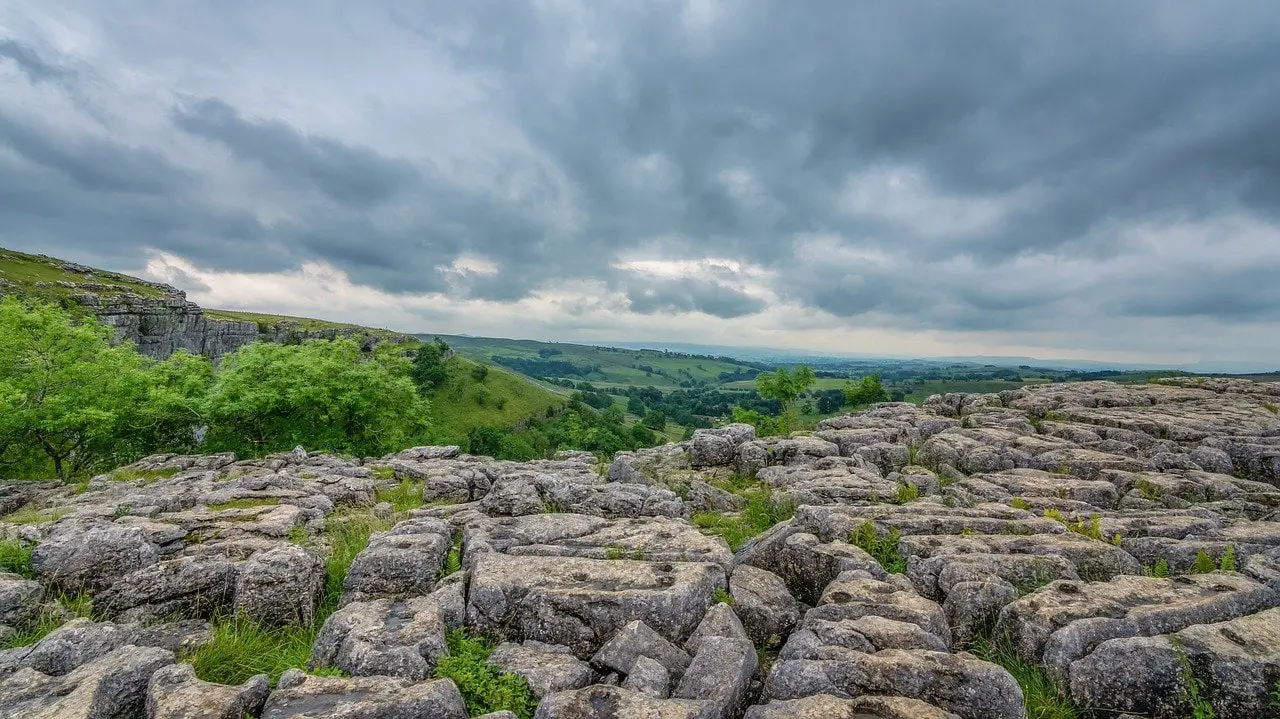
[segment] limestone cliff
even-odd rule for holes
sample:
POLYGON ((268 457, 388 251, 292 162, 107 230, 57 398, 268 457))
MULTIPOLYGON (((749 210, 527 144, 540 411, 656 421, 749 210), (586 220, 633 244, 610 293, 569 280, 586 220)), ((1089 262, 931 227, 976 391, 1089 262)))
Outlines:
POLYGON ((172 286, 39 255, 24 254, 0 248, 0 296, 8 294, 54 302, 73 312, 91 314, 104 324, 115 328, 118 340, 134 342, 142 354, 162 360, 181 348, 216 360, 239 347, 257 341, 285 343, 313 339, 354 338, 370 346, 382 341, 403 342, 412 338, 394 332, 321 321, 207 310, 188 300, 184 292, 172 286))

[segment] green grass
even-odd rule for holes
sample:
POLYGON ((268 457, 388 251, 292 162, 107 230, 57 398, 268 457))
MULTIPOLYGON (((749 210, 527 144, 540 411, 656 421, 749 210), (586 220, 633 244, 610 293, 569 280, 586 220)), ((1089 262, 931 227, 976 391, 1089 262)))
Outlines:
POLYGON ((69 514, 74 510, 68 507, 40 508, 28 505, 8 515, 0 517, 0 521, 12 524, 33 524, 56 521, 69 514))
MULTIPOLYGON (((28 646, 37 642, 63 625, 66 620, 61 612, 43 607, 34 622, 18 629, 17 633, 6 641, 0 642, 0 650, 28 646)), ((93 618, 91 599, 85 595, 64 595, 57 598, 57 602, 74 617, 93 618)))
POLYGON ((0 571, 14 573, 29 579, 34 578, 35 574, 32 565, 31 559, 34 547, 19 540, 0 540, 0 571))
POLYGON ((896 498, 898 504, 905 504, 919 499, 919 489, 917 486, 908 484, 899 484, 896 498))
POLYGON ((463 696, 469 716, 476 716, 502 710, 512 711, 521 719, 531 719, 538 703, 534 698, 526 681, 518 675, 501 671, 486 662, 494 649, 493 644, 484 638, 471 636, 463 630, 450 630, 447 635, 449 655, 440 659, 435 670, 435 677, 452 679, 463 696))
POLYGON ((424 500, 425 480, 402 479, 396 486, 388 488, 379 488, 375 490, 375 494, 377 502, 386 502, 392 505, 396 512, 403 512, 423 506, 424 500))
POLYGON ((56 282, 93 283, 123 286, 124 290, 95 291, 99 294, 110 296, 125 291, 145 297, 160 297, 165 294, 163 290, 139 279, 103 270, 93 269, 87 279, 84 274, 61 269, 62 260, 40 257, 11 250, 0 248, 0 278, 16 286, 16 294, 60 305, 78 314, 87 314, 87 309, 74 298, 86 290, 59 287, 56 282), (45 287, 36 286, 39 282, 47 283, 45 287))
MULTIPOLYGON (((213 641, 182 658, 194 666, 198 677, 205 681, 227 684, 240 684, 255 674, 264 673, 270 676, 273 686, 284 671, 293 668, 304 668, 309 660, 314 639, 326 619, 337 609, 346 575, 356 555, 366 547, 372 533, 390 528, 394 520, 376 518, 367 512, 329 515, 323 535, 332 549, 326 563, 326 587, 312 626, 265 627, 242 616, 222 615, 213 620, 213 641)), ((340 672, 333 669, 321 669, 311 673, 333 675, 340 672)))
POLYGON ((735 492, 747 500, 743 509, 737 513, 715 512, 696 512, 691 518, 691 522, 706 534, 722 537, 732 551, 736 551, 748 541, 794 515, 794 503, 776 498, 770 488, 762 484, 754 483, 735 492))
POLYGON ((731 606, 735 605, 735 600, 725 589, 717 587, 713 594, 713 599, 714 603, 722 603, 731 606))
POLYGON ((850 533, 849 543, 862 549, 874 558, 887 572, 901 574, 906 572, 906 562, 899 552, 900 534, 898 528, 891 528, 885 537, 879 537, 872 522, 864 522, 859 528, 850 533))
POLYGON ((276 498, 243 498, 208 505, 208 509, 215 511, 220 511, 230 509, 238 509, 253 508, 271 506, 278 506, 281 502, 276 498))
POLYGON ((1078 719, 1084 715, 1068 698, 1059 692, 1042 667, 1026 663, 1018 655, 1008 638, 1002 636, 995 638, 979 636, 967 650, 980 659, 1005 667, 1022 688, 1028 719, 1078 719))
POLYGON ((473 370, 477 365, 470 360, 456 355, 446 363, 446 379, 440 387, 428 393, 432 406, 432 420, 437 432, 432 441, 442 444, 464 444, 471 429, 479 427, 513 427, 531 418, 545 417, 549 410, 558 409, 567 403, 566 397, 544 388, 519 375, 499 367, 492 367, 482 380, 476 380, 473 370))
POLYGON ((192 665, 201 680, 223 684, 240 684, 257 674, 268 674, 273 687, 283 672, 289 669, 306 667, 320 622, 312 626, 265 627, 241 615, 218 616, 213 622, 213 640, 184 658, 192 665))
POLYGON ((141 481, 145 484, 150 484, 165 478, 174 477, 180 470, 175 467, 159 470, 118 469, 107 476, 107 480, 114 482, 128 482, 141 481))

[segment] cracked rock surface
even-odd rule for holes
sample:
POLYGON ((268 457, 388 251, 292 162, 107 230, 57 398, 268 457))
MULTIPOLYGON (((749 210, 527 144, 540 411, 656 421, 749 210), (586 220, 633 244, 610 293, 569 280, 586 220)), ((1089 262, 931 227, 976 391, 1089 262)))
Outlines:
POLYGON ((813 718, 1023 719, 1034 698, 999 661, 1033 666, 1062 698, 1099 716, 1182 718, 1209 705, 1217 718, 1275 716, 1280 679, 1280 418, 1280 386, 1234 379, 1175 379, 1140 386, 1095 382, 1031 386, 999 394, 937 394, 919 406, 891 402, 821 422, 815 432, 762 438, 747 424, 697 431, 689 441, 617 455, 607 468, 583 452, 521 463, 469 456, 452 447, 420 447, 363 461, 299 451, 245 461, 229 455, 159 455, 92 479, 82 492, 46 483, 0 493, 17 503, 59 509, 53 522, 0 526, 2 537, 32 549, 30 576, 0 573, 0 638, 17 638, 40 622, 65 622, 40 640, 0 651, 0 717, 115 719, 330 719, 467 717, 462 688, 436 673, 459 631, 491 641, 491 668, 527 682, 541 719, 748 719, 813 718), (265 675, 232 686, 203 681, 189 662, 230 615, 271 628, 308 627, 315 635, 309 656, 271 687, 265 675), (781 521, 733 551, 717 531, 746 508, 748 495, 775 503, 781 521), (338 528, 376 524, 339 577, 328 576, 338 528), (419 508, 398 512, 379 495, 408 488, 419 508))

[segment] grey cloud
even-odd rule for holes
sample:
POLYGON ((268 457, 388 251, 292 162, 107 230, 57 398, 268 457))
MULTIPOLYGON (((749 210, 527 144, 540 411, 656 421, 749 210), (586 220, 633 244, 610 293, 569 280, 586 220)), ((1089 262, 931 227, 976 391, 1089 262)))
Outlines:
POLYGON ((67 77, 72 74, 69 70, 47 63, 33 48, 11 39, 0 39, 0 58, 8 58, 13 61, 30 77, 33 82, 52 81, 67 77))
MULTIPOLYGON (((1184 256, 1132 238, 1132 226, 1211 223, 1222 216, 1249 216, 1272 232, 1233 246, 1236 253, 1263 255, 1280 224, 1280 17, 1269 0, 1232 3, 1068 2, 878 3, 752 0, 721 7, 701 24, 682 2, 553 4, 428 2, 414 7, 372 1, 331 14, 323 3, 296 3, 288 29, 263 5, 234 5, 214 16, 174 5, 151 13, 152 33, 125 9, 83 0, 67 4, 103 33, 96 77, 106 93, 82 88, 75 105, 97 98, 104 117, 124 128, 166 107, 173 134, 143 148, 75 134, 23 126, 0 95, 0 140, 37 169, 0 181, 1 242, 44 242, 120 258, 158 247, 218 267, 271 270, 317 259, 342 267, 354 280, 395 292, 442 290, 507 302, 566 279, 594 279, 626 294, 637 313, 700 312, 727 319, 749 316, 765 306, 724 279, 640 283, 613 270, 616 260, 659 242, 670 258, 733 257, 776 272, 775 294, 848 324, 887 323, 898 329, 991 330, 1030 335, 1049 318, 1065 332, 1091 330, 1101 317, 1199 317, 1274 324, 1280 302, 1274 291, 1241 289, 1263 279, 1222 270, 1188 274, 1187 263, 1214 266, 1212 230, 1184 256), (896 215, 875 203, 851 213, 841 198, 849 177, 881 166, 919 173, 921 197, 907 197, 896 215), (796 255, 794 237, 821 233, 886 257, 881 265, 796 255), (302 118, 261 112, 263 88, 283 88, 297 107, 345 103, 318 132, 302 118), (166 83, 148 105, 111 104, 111 78, 154 69, 166 83), (372 148, 341 129, 344 115, 421 131, 372 148), (500 268, 496 275, 451 276, 438 270, 464 252, 484 256, 500 268), (948 221, 955 204, 998 206, 989 221, 948 221), (265 209, 210 189, 263 185, 265 209), (230 154, 232 163, 209 162, 189 145, 230 154)), ((51 45, 37 26, 0 44, 37 90, 81 81, 31 48, 51 45)), ((48 113, 72 112, 51 101, 48 113)))
POLYGON ((205 99, 173 110, 172 119, 176 126, 187 132, 221 143, 241 159, 259 162, 286 184, 308 184, 337 202, 362 207, 369 207, 386 201, 417 179, 418 172, 406 161, 384 157, 369 149, 349 145, 327 137, 308 136, 281 122, 245 120, 231 105, 216 99, 205 99))
POLYGON ((765 303, 759 298, 721 282, 684 278, 673 280, 630 281, 626 294, 632 311, 644 314, 698 312, 726 319, 753 314, 764 309, 765 303))

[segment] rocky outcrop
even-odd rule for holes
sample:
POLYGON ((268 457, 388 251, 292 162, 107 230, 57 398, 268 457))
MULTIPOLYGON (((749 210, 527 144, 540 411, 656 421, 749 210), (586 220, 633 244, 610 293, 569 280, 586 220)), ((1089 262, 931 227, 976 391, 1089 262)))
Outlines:
POLYGON ((739 425, 696 434, 690 441, 618 455, 605 473, 583 452, 526 463, 461 455, 456 447, 417 448, 362 461, 298 452, 255 460, 161 455, 91 480, 81 492, 54 486, 24 487, 22 500, 59 509, 57 521, 0 527, 1 533, 34 547, 32 578, 0 573, 0 633, 6 638, 67 613, 58 595, 91 596, 97 621, 75 618, 37 643, 0 652, 0 716, 132 716, 234 718, 467 716, 453 681, 436 678, 462 631, 492 640, 491 670, 523 678, 542 718, 645 717, 719 719, 802 717, 969 719, 1026 717, 1022 686, 1000 662, 1016 661, 1067 702, 1105 716, 1267 716, 1280 675, 1280 476, 1276 472, 1280 387, 1232 380, 1128 386, 1098 383, 1035 386, 996 395, 941 395, 920 406, 892 403, 822 422, 816 433, 761 438, 739 425), (207 622, 236 614, 266 626, 305 625, 318 632, 306 669, 286 672, 273 692, 258 678, 237 686, 208 685, 180 661, 212 636, 207 622), (339 585, 324 565, 335 544, 363 526, 371 534, 339 585), (778 523, 731 552, 720 533, 741 525, 758 531, 762 500, 778 523), (422 508, 398 513, 379 501, 379 490, 421 486, 422 508))

